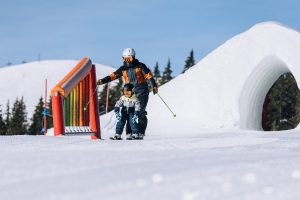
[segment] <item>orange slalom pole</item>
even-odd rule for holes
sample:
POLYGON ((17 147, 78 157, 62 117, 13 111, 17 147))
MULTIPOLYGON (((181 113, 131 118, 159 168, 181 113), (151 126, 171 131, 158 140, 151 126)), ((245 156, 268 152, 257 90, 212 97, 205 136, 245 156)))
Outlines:
POLYGON ((63 107, 62 98, 58 91, 57 93, 56 91, 55 96, 52 96, 52 106, 53 110, 52 112, 53 118, 54 132, 54 136, 64 135, 65 133, 64 129, 63 112, 63 107))

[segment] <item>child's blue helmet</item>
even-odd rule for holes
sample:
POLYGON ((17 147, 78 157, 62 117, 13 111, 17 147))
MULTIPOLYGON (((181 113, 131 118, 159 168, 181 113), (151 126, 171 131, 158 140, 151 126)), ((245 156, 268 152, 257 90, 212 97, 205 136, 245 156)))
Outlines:
POLYGON ((129 83, 128 83, 124 85, 123 89, 123 93, 125 93, 125 91, 130 91, 133 95, 134 91, 134 87, 133 84, 129 83))

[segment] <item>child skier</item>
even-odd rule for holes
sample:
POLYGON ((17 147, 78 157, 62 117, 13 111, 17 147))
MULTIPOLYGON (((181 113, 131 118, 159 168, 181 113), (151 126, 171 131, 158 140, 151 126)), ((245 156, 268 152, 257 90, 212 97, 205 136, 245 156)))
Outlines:
POLYGON ((128 140, 135 139, 139 139, 139 127, 137 123, 138 116, 140 111, 140 103, 135 94, 134 93, 134 86, 129 83, 124 85, 123 89, 123 93, 124 95, 120 97, 120 99, 116 102, 114 110, 115 112, 116 117, 118 121, 116 125, 116 132, 114 136, 109 139, 116 140, 122 140, 121 135, 123 131, 126 121, 130 124, 132 131, 132 135, 131 133, 127 133, 126 138, 128 140), (121 116, 120 113, 120 107, 122 107, 121 112, 121 116))

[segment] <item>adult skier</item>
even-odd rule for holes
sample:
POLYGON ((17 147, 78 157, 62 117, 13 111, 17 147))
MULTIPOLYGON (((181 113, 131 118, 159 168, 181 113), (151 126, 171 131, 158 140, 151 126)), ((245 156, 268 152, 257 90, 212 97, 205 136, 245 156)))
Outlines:
MULTIPOLYGON (((146 80, 149 80, 153 89, 153 93, 155 94, 159 91, 156 83, 151 72, 147 66, 143 63, 139 62, 139 60, 135 58, 136 53, 133 48, 126 48, 123 52, 122 57, 124 62, 122 66, 110 75, 98 80, 97 83, 99 85, 107 83, 115 80, 123 76, 125 83, 130 83, 134 85, 135 91, 137 97, 140 102, 141 107, 140 112, 138 118, 138 123, 140 132, 137 136, 133 134, 133 138, 139 139, 143 139, 146 129, 148 121, 147 116, 146 118, 147 113, 146 108, 148 102, 149 96, 148 84, 146 80)), ((126 130, 126 134, 132 133, 130 126, 129 126, 127 122, 126 130)))

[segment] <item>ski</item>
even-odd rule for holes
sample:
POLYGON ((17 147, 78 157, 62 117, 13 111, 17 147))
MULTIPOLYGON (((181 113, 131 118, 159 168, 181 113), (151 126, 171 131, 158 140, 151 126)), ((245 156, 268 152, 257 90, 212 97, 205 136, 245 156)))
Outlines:
POLYGON ((123 140, 123 138, 120 138, 110 137, 111 140, 123 140))

